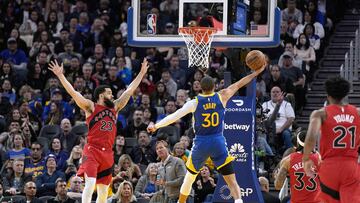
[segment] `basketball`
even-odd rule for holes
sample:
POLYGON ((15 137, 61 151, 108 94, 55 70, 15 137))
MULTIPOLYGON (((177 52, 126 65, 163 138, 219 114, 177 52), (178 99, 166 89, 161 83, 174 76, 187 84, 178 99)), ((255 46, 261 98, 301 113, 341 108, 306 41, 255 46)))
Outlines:
POLYGON ((246 64, 249 68, 253 70, 257 70, 261 68, 266 63, 265 56, 261 51, 257 50, 251 50, 247 55, 245 60, 246 64))

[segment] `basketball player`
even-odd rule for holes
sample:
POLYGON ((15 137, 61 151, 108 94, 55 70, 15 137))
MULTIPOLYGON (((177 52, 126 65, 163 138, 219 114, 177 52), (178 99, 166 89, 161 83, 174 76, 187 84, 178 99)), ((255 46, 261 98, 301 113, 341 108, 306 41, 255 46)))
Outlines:
POLYGON ((211 157, 217 169, 223 176, 230 189, 232 195, 235 200, 235 203, 242 203, 240 188, 237 183, 236 178, 232 164, 234 158, 228 155, 225 138, 223 135, 223 127, 226 103, 238 90, 249 82, 264 70, 264 67, 243 78, 229 87, 218 92, 214 92, 215 86, 213 78, 206 76, 201 81, 202 94, 200 94, 194 99, 185 103, 183 107, 154 125, 154 123, 150 123, 148 127, 148 132, 153 132, 162 127, 169 125, 191 112, 193 113, 193 123, 195 134, 194 143, 188 160, 186 164, 188 170, 185 176, 180 192, 179 203, 185 203, 197 175, 207 159, 211 157))
POLYGON ((116 128, 117 114, 127 103, 133 93, 140 83, 148 68, 147 60, 144 58, 140 72, 124 93, 119 98, 114 101, 110 87, 103 85, 98 86, 94 92, 94 99, 96 103, 85 98, 78 92, 74 90, 73 86, 68 82, 63 73, 63 64, 59 65, 56 61, 52 61, 49 68, 59 79, 66 90, 71 96, 79 107, 85 111, 86 115, 86 121, 89 129, 88 136, 88 143, 85 145, 82 157, 82 163, 78 171, 78 176, 85 176, 85 187, 82 196, 82 203, 90 203, 95 186, 97 185, 97 202, 105 203, 107 199, 108 188, 112 178, 113 154, 112 148, 113 146, 116 133, 116 128))
MULTIPOLYGON (((318 197, 320 190, 319 179, 316 174, 315 177, 310 177, 306 176, 304 170, 302 162, 302 156, 306 132, 302 132, 300 131, 297 135, 297 146, 296 151, 285 157, 281 160, 280 164, 280 168, 278 173, 275 179, 275 187, 278 191, 281 189, 288 174, 290 177, 291 203, 319 203, 321 202, 318 197)), ((317 170, 320 163, 320 155, 314 151, 310 156, 310 158, 314 163, 317 170)))
POLYGON ((323 201, 327 203, 359 203, 360 176, 357 174, 358 164, 357 162, 358 156, 357 150, 360 145, 360 119, 359 115, 360 111, 355 106, 343 103, 343 100, 348 94, 350 87, 349 82, 339 77, 328 79, 325 83, 328 103, 329 105, 318 110, 313 111, 310 117, 310 123, 305 142, 303 157, 304 169, 308 176, 314 177, 316 173, 315 169, 314 162, 311 158, 311 153, 315 146, 319 130, 321 130, 321 134, 319 146, 322 160, 318 174, 320 179, 321 192, 320 196, 323 201))

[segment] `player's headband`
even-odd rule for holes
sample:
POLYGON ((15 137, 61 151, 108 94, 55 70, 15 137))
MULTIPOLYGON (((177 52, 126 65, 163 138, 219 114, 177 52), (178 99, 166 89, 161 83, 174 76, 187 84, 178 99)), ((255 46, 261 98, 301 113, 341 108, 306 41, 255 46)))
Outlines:
POLYGON ((297 133, 297 142, 300 146, 304 147, 304 142, 301 141, 300 138, 301 131, 297 133))

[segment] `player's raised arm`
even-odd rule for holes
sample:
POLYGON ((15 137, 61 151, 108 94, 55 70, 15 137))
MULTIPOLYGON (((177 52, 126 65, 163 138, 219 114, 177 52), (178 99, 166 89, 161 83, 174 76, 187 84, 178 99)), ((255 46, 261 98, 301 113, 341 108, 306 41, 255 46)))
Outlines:
POLYGON ((146 74, 149 67, 148 62, 146 58, 145 57, 142 63, 141 69, 138 75, 137 76, 131 83, 126 90, 126 91, 123 92, 119 98, 114 101, 116 111, 120 111, 128 102, 130 98, 133 94, 137 87, 138 87, 144 76, 146 74))
POLYGON ((316 110, 314 111, 313 111, 310 117, 309 126, 306 137, 304 147, 303 156, 302 161, 303 159, 304 169, 306 173, 310 177, 314 175, 315 171, 313 171, 314 164, 310 159, 310 155, 314 149, 316 144, 317 137, 320 130, 322 120, 322 116, 326 113, 322 110, 316 110))
POLYGON ((94 104, 92 101, 85 98, 78 92, 76 91, 66 78, 63 73, 63 64, 59 65, 57 61, 55 60, 53 61, 51 61, 49 65, 49 70, 50 70, 56 75, 67 92, 75 101, 78 106, 86 112, 88 113, 92 113, 94 108, 94 104))
POLYGON ((189 113, 193 112, 196 110, 197 104, 197 102, 194 98, 193 100, 186 102, 183 107, 179 109, 175 112, 167 116, 163 119, 157 123, 155 124, 151 122, 148 127, 147 130, 149 133, 153 133, 154 132, 158 129, 169 125, 178 120, 189 113))
POLYGON ((263 67, 244 77, 235 83, 224 89, 220 91, 219 92, 219 93, 221 96, 223 104, 225 105, 230 98, 241 88, 247 84, 254 78, 258 75, 265 69, 266 65, 263 66, 263 67))

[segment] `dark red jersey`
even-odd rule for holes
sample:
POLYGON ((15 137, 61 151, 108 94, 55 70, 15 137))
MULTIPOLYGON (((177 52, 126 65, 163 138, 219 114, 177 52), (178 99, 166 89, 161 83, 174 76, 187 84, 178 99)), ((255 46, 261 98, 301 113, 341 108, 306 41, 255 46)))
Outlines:
MULTIPOLYGON (((290 155, 290 165, 289 172, 291 189, 291 203, 319 203, 318 195, 320 191, 319 179, 316 173, 314 178, 308 177, 305 173, 303 166, 302 159, 303 154, 299 152, 295 152, 290 155)), ((319 158, 318 154, 311 154, 309 158, 313 161, 317 172, 319 165, 319 158)))
POLYGON ((116 113, 115 109, 104 106, 95 103, 95 108, 93 113, 86 119, 89 129, 87 140, 89 145, 99 149, 106 150, 112 150, 116 134, 116 113))
POLYGON ((326 120, 322 124, 321 128, 320 149, 320 153, 323 160, 332 157, 350 157, 356 159, 358 158, 358 150, 360 143, 360 119, 356 107, 352 105, 346 105, 342 106, 338 105, 330 105, 325 107, 326 115, 326 120))

